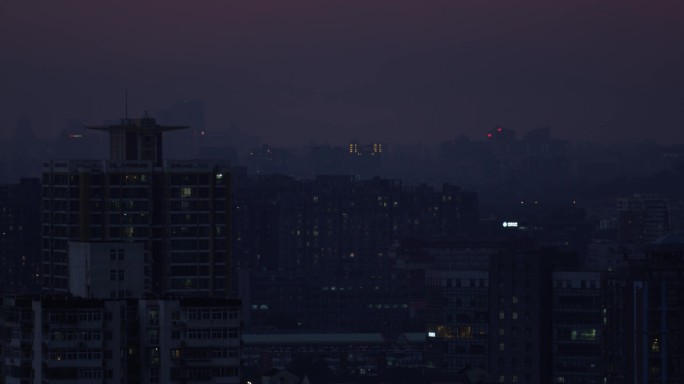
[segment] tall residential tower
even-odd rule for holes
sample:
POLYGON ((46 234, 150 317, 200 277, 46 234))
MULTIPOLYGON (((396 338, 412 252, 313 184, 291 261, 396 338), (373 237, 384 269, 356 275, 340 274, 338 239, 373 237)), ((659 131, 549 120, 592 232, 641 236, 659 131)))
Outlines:
POLYGON ((43 217, 43 290, 52 293, 68 292, 69 287, 68 276, 69 242, 135 242, 143 244, 144 286, 145 297, 176 296, 207 296, 228 297, 230 292, 230 178, 228 164, 214 161, 179 161, 163 160, 163 132, 182 129, 186 127, 157 125, 155 119, 146 116, 141 119, 124 119, 117 125, 89 127, 110 133, 110 160, 71 160, 46 162, 43 167, 42 205, 43 217))

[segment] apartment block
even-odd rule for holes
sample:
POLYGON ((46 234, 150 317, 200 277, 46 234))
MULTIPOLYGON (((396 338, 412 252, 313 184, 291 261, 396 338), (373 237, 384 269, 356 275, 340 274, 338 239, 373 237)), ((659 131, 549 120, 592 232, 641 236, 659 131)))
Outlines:
POLYGON ((109 131, 111 136, 111 159, 98 161, 76 160, 52 161, 44 163, 42 186, 42 266, 43 290, 47 293, 63 293, 69 290, 68 271, 69 242, 135 242, 144 244, 144 295, 158 297, 164 295, 228 297, 230 292, 230 236, 231 218, 230 211, 231 191, 229 165, 213 161, 164 161, 161 153, 163 132, 180 128, 158 126, 153 118, 123 120, 119 125, 94 128, 109 131))
POLYGON ((159 300, 115 299, 91 299, 61 296, 4 298, 2 307, 4 336, 3 366, 6 383, 42 382, 47 383, 181 383, 199 381, 217 383, 238 383, 240 375, 240 301, 216 298, 194 298, 159 300))

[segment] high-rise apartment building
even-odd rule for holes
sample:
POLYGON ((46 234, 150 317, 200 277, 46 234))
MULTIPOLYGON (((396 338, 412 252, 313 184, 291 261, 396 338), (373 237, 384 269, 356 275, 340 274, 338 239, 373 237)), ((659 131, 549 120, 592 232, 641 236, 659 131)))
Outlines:
POLYGON ((545 342, 550 337, 550 314, 544 310, 550 308, 552 294, 549 290, 553 253, 535 249, 524 248, 510 249, 494 256, 490 265, 490 302, 495 303, 490 319, 490 373, 494 376, 494 380, 503 383, 540 383, 551 375, 550 344, 545 342))
POLYGON ((68 292, 68 246, 70 241, 91 242, 138 242, 144 244, 144 291, 146 296, 209 296, 228 297, 230 290, 230 178, 228 165, 210 161, 163 161, 163 132, 184 128, 160 126, 150 117, 140 119, 124 119, 117 125, 92 128, 110 132, 110 159, 97 161, 71 160, 46 162, 43 167, 42 205, 43 253, 42 275, 44 291, 55 293, 68 292))
POLYGON ((239 383, 240 341, 240 301, 226 298, 230 295, 230 177, 228 165, 206 161, 164 161, 162 153, 162 133, 183 127, 158 126, 153 118, 134 119, 125 119, 118 125, 94 128, 110 132, 110 159, 95 161, 77 160, 51 161, 44 164, 42 192, 42 279, 45 296, 5 297, 2 310, 4 373, 8 382, 192 382, 239 383))
POLYGON ((553 273, 552 304, 552 339, 553 383, 580 384, 598 384, 603 382, 601 359, 601 316, 602 312, 601 289, 601 275, 597 272, 560 271, 553 273))
POLYGON ((19 183, 0 185, 0 290, 4 293, 35 292, 40 288, 36 276, 40 267, 40 203, 40 179, 24 178, 19 183))
POLYGON ((645 259, 629 260, 626 267, 606 276, 604 283, 604 298, 605 306, 602 318, 603 328, 603 355, 604 383, 684 383, 684 301, 684 255, 684 239, 679 235, 670 234, 645 247, 645 259))
POLYGON ((403 237, 432 238, 445 238, 470 231, 477 223, 477 195, 445 183, 440 190, 427 186, 404 186, 400 181, 384 179, 359 180, 352 176, 323 175, 311 180, 296 180, 283 176, 249 176, 235 179, 233 211, 235 265, 240 277, 240 296, 245 302, 250 326, 274 326, 285 329, 369 332, 381 327, 388 335, 418 329, 412 318, 410 287, 403 275, 408 271, 395 271, 396 258, 391 252, 394 245, 403 237))
POLYGON ((489 296, 489 275, 487 270, 461 271, 435 270, 426 272, 426 284, 428 297, 426 323, 430 348, 427 358, 428 365, 449 372, 459 372, 468 366, 486 370, 489 368, 490 309, 489 296))
MULTIPOLYGON (((455 373, 472 366, 490 373, 492 382, 509 383, 535 383, 549 381, 553 374, 554 343, 565 337, 565 333, 558 337, 552 328, 557 325, 568 333, 589 333, 589 326, 583 322, 584 309, 561 304, 554 306, 552 284, 554 271, 577 267, 575 254, 561 252, 554 249, 540 248, 527 239, 513 241, 491 242, 462 241, 458 242, 424 243, 413 250, 407 247, 406 267, 416 270, 424 269, 426 303, 425 322, 427 341, 426 366, 440 370, 455 373), (551 311, 558 311, 558 320, 554 322, 556 314, 551 311)), ((555 354, 561 363, 565 363, 564 357, 573 357, 575 340, 568 340, 569 348, 563 343, 562 355, 555 354)), ((585 292, 570 292, 564 294, 575 296, 582 296, 585 292)), ((592 340, 590 347, 595 347, 598 341, 592 340)), ((594 371, 598 364, 594 355, 594 371)), ((559 294, 557 301, 566 300, 559 294)), ((598 326, 594 324, 594 338, 598 326)))

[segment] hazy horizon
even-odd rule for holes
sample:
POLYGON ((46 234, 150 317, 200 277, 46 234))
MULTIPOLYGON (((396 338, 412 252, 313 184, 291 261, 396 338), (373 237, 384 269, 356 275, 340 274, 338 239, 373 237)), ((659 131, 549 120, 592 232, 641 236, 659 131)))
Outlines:
POLYGON ((205 100, 207 130, 220 131, 235 123, 241 131, 260 136, 265 143, 288 146, 312 143, 380 140, 396 144, 435 143, 465 135, 476 140, 493 126, 505 126, 519 133, 550 125, 553 138, 595 142, 683 142, 684 52, 679 48, 684 36, 684 6, 676 0, 645 4, 636 0, 597 2, 550 3, 536 0, 517 5, 501 1, 482 3, 383 1, 368 3, 298 1, 253 3, 208 1, 198 4, 175 1, 139 3, 128 1, 106 4, 71 1, 54 2, 42 1, 18 2, 0 1, 0 57, 4 68, 0 93, 0 137, 10 136, 21 114, 29 115, 37 137, 56 137, 70 117, 97 124, 123 117, 125 91, 129 92, 129 118, 161 110, 180 100, 205 100))

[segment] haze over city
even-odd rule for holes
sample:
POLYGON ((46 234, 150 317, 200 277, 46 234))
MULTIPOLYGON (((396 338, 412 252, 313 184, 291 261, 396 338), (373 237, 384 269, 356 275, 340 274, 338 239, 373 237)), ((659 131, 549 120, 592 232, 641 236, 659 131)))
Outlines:
POLYGON ((129 115, 138 116, 184 100, 204 100, 207 104, 207 130, 223 131, 232 124, 278 146, 351 140, 381 140, 393 143, 433 143, 466 135, 476 139, 492 126, 503 126, 522 132, 550 125, 558 137, 588 141, 654 141, 670 143, 682 141, 684 67, 684 6, 679 1, 568 1, 564 2, 394 1, 355 2, 307 0, 250 2, 205 1, 199 4, 183 1, 93 3, 78 1, 4 1, 0 2, 0 60, 2 64, 0 95, 0 127, 3 137, 9 137, 22 113, 30 117, 37 136, 56 136, 71 117, 93 124, 124 117, 124 90, 129 91, 129 115))
POLYGON ((684 4, 680 1, 600 1, 322 0, 89 2, 70 0, 0 0, 0 384, 51 383, 378 384, 684 384, 684 377, 684 4))

